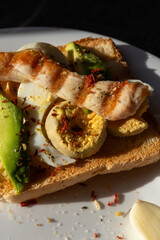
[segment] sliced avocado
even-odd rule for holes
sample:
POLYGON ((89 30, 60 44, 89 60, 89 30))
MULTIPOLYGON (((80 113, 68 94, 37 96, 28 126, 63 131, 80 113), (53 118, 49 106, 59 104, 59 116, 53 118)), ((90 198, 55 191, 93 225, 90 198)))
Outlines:
POLYGON ((100 70, 95 72, 95 73, 98 80, 108 80, 109 78, 109 74, 108 69, 105 63, 102 62, 99 57, 98 57, 92 53, 87 49, 81 46, 76 43, 72 42, 71 42, 67 44, 65 49, 67 53, 67 59, 72 69, 78 73, 82 75, 88 75, 92 73, 95 70, 99 69, 100 70))
POLYGON ((29 165, 28 154, 27 135, 27 131, 26 127, 23 123, 23 114, 21 110, 8 99, 5 96, 1 90, 0 93, 0 160, 7 173, 9 178, 13 184, 15 189, 18 194, 23 188, 25 183, 29 182, 29 165))

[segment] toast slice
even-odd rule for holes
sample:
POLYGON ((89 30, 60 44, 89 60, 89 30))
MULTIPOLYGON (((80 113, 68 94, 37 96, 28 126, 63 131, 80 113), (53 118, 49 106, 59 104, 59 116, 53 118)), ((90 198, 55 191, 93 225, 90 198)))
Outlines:
MULTIPOLYGON (((108 135, 105 142, 99 152, 87 159, 79 160, 72 164, 58 168, 54 168, 49 166, 44 163, 40 163, 36 158, 31 164, 30 181, 20 193, 16 194, 12 184, 6 176, 2 176, 0 179, 0 198, 8 202, 23 202, 28 200, 37 198, 43 195, 55 192, 75 184, 79 182, 83 182, 90 178, 99 174, 103 174, 123 171, 130 170, 137 167, 141 167, 158 161, 160 157, 160 134, 159 129, 153 118, 149 113, 145 113, 144 118, 148 123, 149 127, 139 135, 123 138, 113 136, 109 134, 108 135)), ((81 45, 88 48, 105 62, 108 66, 109 71, 113 79, 128 79, 130 76, 127 64, 124 60, 119 50, 110 38, 103 39, 99 38, 94 39, 90 38, 87 38, 76 41, 76 42, 81 45)), ((65 55, 65 46, 58 47, 65 55)))

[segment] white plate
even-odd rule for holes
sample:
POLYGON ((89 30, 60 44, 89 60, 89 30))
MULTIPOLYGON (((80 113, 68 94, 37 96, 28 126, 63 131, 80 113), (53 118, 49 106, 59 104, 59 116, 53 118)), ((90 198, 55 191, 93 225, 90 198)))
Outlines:
MULTIPOLYGON (((98 239, 105 240, 118 239, 117 236, 123 237, 129 240, 139 240, 129 224, 128 214, 125 218, 115 216, 116 211, 120 211, 126 213, 138 198, 144 200, 153 202, 160 205, 160 194, 159 190, 160 182, 160 164, 159 162, 152 165, 126 172, 104 175, 95 177, 87 181, 85 186, 78 184, 74 186, 50 195, 41 198, 36 205, 21 208, 19 204, 14 204, 0 203, 0 238, 4 240, 10 239, 13 240, 34 240, 48 240, 52 239, 67 240, 79 240, 98 239), (91 199, 91 193, 93 190, 97 196, 97 199, 100 203, 102 209, 98 211, 91 199), (119 197, 118 205, 110 207, 107 205, 108 201, 114 201, 114 193, 118 193, 119 197), (51 222, 47 219, 50 218, 51 222), (109 185, 111 188, 109 191, 109 185)), ((27 28, 23 29, 6 29, 0 31, 0 45, 1 51, 12 51, 16 50, 26 43, 38 41, 41 42, 47 42, 56 45, 64 44, 70 41, 89 36, 95 37, 99 36, 103 37, 102 35, 81 31, 68 29, 50 28, 27 28)), ((135 76, 143 81, 150 83, 155 89, 154 95, 151 99, 151 105, 152 109, 158 118, 160 112, 158 104, 160 89, 160 59, 148 53, 120 41, 114 40, 120 49, 135 76)))

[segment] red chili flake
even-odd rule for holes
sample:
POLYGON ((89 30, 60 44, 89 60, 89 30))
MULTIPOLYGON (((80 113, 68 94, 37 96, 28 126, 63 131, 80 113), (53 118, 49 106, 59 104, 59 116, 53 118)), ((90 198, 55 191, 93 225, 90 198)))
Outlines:
POLYGON ((1 108, 2 111, 4 108, 1 108))
POLYGON ((40 120, 38 120, 37 123, 39 125, 41 125, 40 120))
POLYGON ((30 200, 20 203, 21 207, 24 207, 35 204, 38 202, 34 199, 33 199, 31 200, 30 200))
POLYGON ((97 198, 97 196, 93 190, 91 193, 92 202, 93 201, 97 198))
POLYGON ((58 167, 54 170, 60 170, 60 167, 58 167))
POLYGON ((100 68, 92 70, 90 75, 86 76, 87 83, 88 83, 87 87, 93 86, 96 81, 96 80, 100 79, 104 79, 103 78, 100 74, 96 75, 98 74, 95 75, 95 73, 98 73, 100 71, 104 71, 100 68))
POLYGON ((32 123, 33 122, 36 122, 36 119, 35 118, 31 118, 32 123))
POLYGON ((46 150, 44 149, 39 150, 40 153, 46 150))
POLYGON ((23 137, 22 138, 21 136, 20 141, 23 141, 23 137))
POLYGON ((61 104, 59 103, 61 102, 53 104, 56 105, 54 106, 61 104))
POLYGON ((98 75, 97 78, 101 80, 103 80, 103 77, 100 75, 98 75))
POLYGON ((98 72, 103 70, 100 68, 96 69, 94 69, 90 72, 93 73, 98 72))
POLYGON ((84 132, 80 131, 75 132, 74 130, 73 134, 76 135, 82 135, 83 133, 84 132))
POLYGON ((22 107, 22 111, 26 110, 27 108, 31 107, 31 104, 28 105, 23 108, 22 107))
POLYGON ((117 236, 118 239, 125 239, 123 237, 117 236))
POLYGON ((56 174, 55 173, 53 170, 51 173, 51 177, 52 177, 56 174))
POLYGON ((114 204, 117 204, 117 193, 115 193, 114 198, 114 204))
POLYGON ((94 195, 93 199, 92 197, 92 202, 96 200, 95 199, 97 198, 97 195, 94 195))
POLYGON ((52 113, 52 116, 57 116, 57 113, 52 113))
POLYGON ((5 100, 2 100, 2 104, 3 103, 7 102, 6 98, 5 100))
POLYGON ((92 91, 88 92, 91 93, 95 93, 92 91))
POLYGON ((96 232, 95 234, 95 238, 99 237, 98 236, 96 232))
POLYGON ((37 107, 38 106, 33 106, 32 109, 36 109, 37 107))
POLYGON ((66 116, 63 116, 62 118, 62 122, 63 126, 61 132, 61 133, 65 133, 63 132, 68 130, 68 126, 66 116))
POLYGON ((43 146, 46 146, 46 144, 43 144, 43 146))
POLYGON ((22 129, 22 132, 25 133, 25 131, 26 130, 22 129))
POLYGON ((111 202, 109 200, 107 204, 109 206, 111 206, 111 202))
POLYGON ((91 74, 86 76, 87 83, 87 87, 93 86, 96 81, 96 80, 93 73, 91 73, 91 74))

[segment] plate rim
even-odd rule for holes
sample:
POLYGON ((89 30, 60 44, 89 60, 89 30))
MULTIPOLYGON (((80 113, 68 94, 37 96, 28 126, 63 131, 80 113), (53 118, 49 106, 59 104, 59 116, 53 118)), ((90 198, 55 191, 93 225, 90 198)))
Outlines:
POLYGON ((157 56, 149 52, 129 43, 130 42, 125 41, 115 38, 110 35, 105 35, 100 33, 88 31, 86 30, 70 28, 58 27, 47 27, 35 26, 31 27, 29 26, 27 27, 22 27, 6 28, 0 29, 0 34, 9 34, 24 33, 28 33, 25 31, 30 30, 38 30, 42 31, 46 30, 57 31, 71 31, 77 33, 86 33, 88 35, 90 34, 97 35, 97 36, 105 38, 105 37, 109 37, 114 41, 116 41, 120 43, 121 44, 125 44, 131 46, 131 47, 149 54, 150 55, 160 60, 160 58, 157 56))

